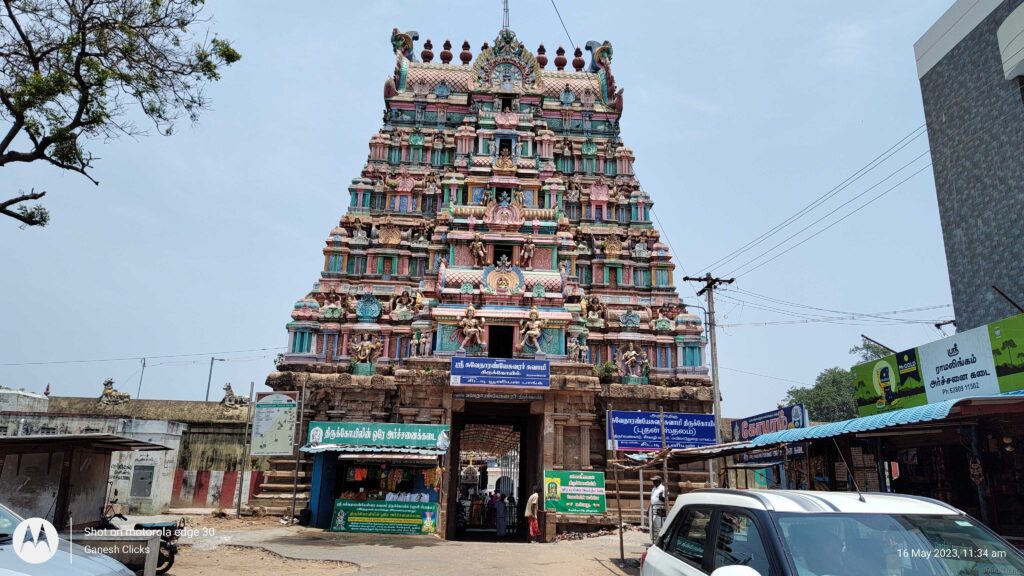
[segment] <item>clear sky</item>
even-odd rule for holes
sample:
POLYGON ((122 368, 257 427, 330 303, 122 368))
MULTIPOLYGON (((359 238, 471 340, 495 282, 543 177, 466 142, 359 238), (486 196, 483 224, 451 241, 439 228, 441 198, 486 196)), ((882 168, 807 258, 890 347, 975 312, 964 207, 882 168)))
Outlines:
MULTIPOLYGON (((211 397, 219 400, 224 381, 241 393, 252 380, 261 388, 277 350, 223 353, 285 346, 290 307, 312 287, 323 264, 322 243, 347 207, 347 185, 366 161, 369 138, 381 125, 383 83, 393 67, 390 29, 415 30, 439 52, 446 37, 457 47, 468 38, 475 56, 483 42, 492 42, 501 24, 501 1, 401 2, 279 2, 224 0, 208 3, 215 32, 234 41, 244 58, 207 90, 213 104, 196 126, 181 124, 173 137, 154 136, 95 144, 97 188, 79 176, 40 166, 4 167, 3 194, 34 188, 46 190, 53 221, 44 229, 20 230, 14 221, 0 221, 0 301, 0 364, 218 352, 211 397)), ((695 275, 825 194, 924 122, 912 45, 948 7, 952 0, 837 2, 617 2, 560 0, 559 7, 575 43, 608 39, 615 45, 613 71, 626 96, 621 135, 637 156, 636 169, 675 252, 680 295, 693 304, 694 291, 680 282, 684 271, 695 275)), ((761 268, 739 277, 734 287, 769 297, 830 310, 876 313, 951 303, 932 175, 930 167, 852 216, 761 268)), ((772 409, 794 383, 811 383, 823 368, 853 364, 847 351, 864 333, 898 350, 940 337, 928 323, 834 321, 761 326, 757 323, 805 320, 781 312, 843 316, 779 304, 734 291, 718 300, 723 414, 738 417, 772 409)), ((140 362, 127 361, 0 366, 0 384, 40 392, 49 384, 56 395, 97 396, 105 376, 135 397, 140 362)), ((205 392, 210 354, 148 360, 142 398, 202 399, 205 392)), ((723 275, 854 197, 928 149, 924 135, 792 226, 713 272, 723 275)), ((549 0, 511 0, 511 26, 530 49, 544 43, 552 60, 557 46, 569 44, 549 0)), ((780 248, 785 249, 928 164, 928 155, 780 248)), ((952 307, 889 315, 903 319, 951 319, 952 307)))

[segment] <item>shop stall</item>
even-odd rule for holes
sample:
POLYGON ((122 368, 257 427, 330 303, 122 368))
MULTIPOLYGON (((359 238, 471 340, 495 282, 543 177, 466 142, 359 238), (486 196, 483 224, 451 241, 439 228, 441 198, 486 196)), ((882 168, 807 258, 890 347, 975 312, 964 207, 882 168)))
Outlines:
POLYGON ((334 531, 403 534, 431 534, 437 531, 440 495, 442 490, 444 458, 448 447, 448 426, 439 425, 354 422, 310 422, 309 441, 301 450, 313 455, 314 461, 310 500, 311 522, 314 526, 334 531))

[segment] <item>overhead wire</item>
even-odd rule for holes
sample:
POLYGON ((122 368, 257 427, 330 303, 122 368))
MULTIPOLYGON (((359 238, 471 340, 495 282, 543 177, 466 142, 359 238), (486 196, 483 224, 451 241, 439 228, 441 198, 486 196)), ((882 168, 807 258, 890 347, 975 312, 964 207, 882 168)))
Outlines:
POLYGON ((161 355, 131 356, 115 358, 89 359, 63 360, 40 361, 28 362, 8 362, 0 363, 0 366, 25 366, 59 364, 94 363, 128 361, 133 360, 152 359, 183 358, 197 356, 212 356, 241 353, 284 350, 286 347, 265 347, 260 348, 237 350, 181 354, 161 355))
MULTIPOLYGON (((684 275, 689 276, 683 263, 680 254, 675 250, 672 242, 667 230, 661 222, 653 206, 649 209, 652 216, 653 216, 658 227, 664 237, 675 262, 684 275)), ((551 0, 552 6, 565 33, 570 44, 574 49, 578 47, 572 38, 556 4, 555 0, 551 0)), ((587 79, 593 86, 597 94, 601 93, 600 88, 591 76, 587 74, 587 79)), ((642 190, 644 190, 634 165, 633 170, 633 176, 637 183, 638 187, 642 190)), ((696 289, 688 283, 685 283, 693 293, 698 298, 696 289)))
MULTIPOLYGON (((889 179, 913 164, 928 154, 927 150, 889 174, 884 178, 831 210, 812 222, 756 256, 729 271, 725 276, 731 276, 770 253, 799 235, 820 223, 873 190, 889 179)), ((857 212, 931 166, 930 162, 910 176, 849 213, 815 234, 819 233, 857 212)))
POLYGON ((927 124, 922 124, 896 142, 891 146, 830 190, 817 198, 809 204, 759 236, 746 244, 701 269, 702 273, 711 271, 714 267, 726 264, 773 236, 789 225, 838 194, 866 175, 928 131, 923 129, 927 124))
MULTIPOLYGON (((712 268, 717 265, 722 261, 733 256, 738 256, 737 252, 746 251, 753 247, 751 244, 755 245, 766 239, 778 231, 774 227, 767 232, 766 232, 761 235, 740 248, 731 252, 714 263, 708 266, 708 272, 712 268)), ((952 147, 945 150, 940 157, 940 158, 945 156, 962 147, 968 144, 985 132, 987 130, 987 126, 986 128, 977 132, 966 141, 958 144, 952 147)), ((913 136, 912 140, 917 138, 922 134, 927 132, 928 122, 925 122, 925 124, 916 128, 912 131, 906 136, 898 141, 885 152, 882 153, 879 157, 883 156, 891 150, 892 150, 893 146, 899 146, 901 151, 909 141, 900 146, 900 143, 904 141, 907 137, 912 135, 916 132, 921 129, 922 126, 926 128, 926 130, 920 134, 913 136)), ((965 100, 971 96, 987 86, 973 86, 971 90, 967 93, 960 96, 952 101, 949 105, 954 105, 960 102, 965 100)), ((988 85, 993 85, 1001 82, 1005 82, 1005 77, 1001 74, 1002 70, 1001 66, 994 69, 994 75, 988 80, 988 85)), ((992 123, 999 122, 1007 116, 1015 112, 1019 112, 1016 108, 1011 108, 995 119, 992 123)), ((785 225, 790 225, 801 217, 805 213, 803 209, 793 216, 792 215, 793 220, 785 225)), ((1014 54, 1010 56, 1011 59, 1015 57, 1022 52, 1024 52, 1024 47, 1020 47, 1014 54)), ((873 167, 862 175, 866 174, 872 170, 883 164, 880 162, 873 167)), ((1020 31, 1017 35, 1024 34, 1024 31, 1020 31)), ((743 273, 745 274, 753 271, 753 269, 743 273)), ((765 252, 758 256, 761 257, 765 255, 765 252)), ((887 159, 893 155, 891 154, 884 159, 887 159)), ((933 164, 935 159, 935 156, 933 156, 933 164)), ((867 166, 871 166, 870 162, 867 166)), ((842 183, 839 185, 842 186, 842 183)), ((775 226, 778 227, 779 225, 775 226)), ((732 272, 728 273, 731 274, 732 272)))

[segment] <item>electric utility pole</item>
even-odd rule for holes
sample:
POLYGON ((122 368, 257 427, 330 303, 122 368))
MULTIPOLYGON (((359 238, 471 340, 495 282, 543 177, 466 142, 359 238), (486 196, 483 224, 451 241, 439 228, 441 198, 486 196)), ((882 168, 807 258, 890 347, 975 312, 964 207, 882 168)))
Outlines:
MULTIPOLYGON (((713 410, 715 422, 715 438, 716 444, 721 443, 720 421, 721 419, 717 353, 716 331, 717 327, 715 317, 713 293, 716 287, 723 284, 732 284, 736 278, 725 279, 713 277, 709 271, 704 277, 684 277, 683 281, 704 283, 704 287, 697 292, 697 297, 707 294, 708 326, 711 351, 713 398, 713 410)), ((717 478, 715 474, 714 459, 709 461, 709 474, 713 485, 717 485, 717 478)))

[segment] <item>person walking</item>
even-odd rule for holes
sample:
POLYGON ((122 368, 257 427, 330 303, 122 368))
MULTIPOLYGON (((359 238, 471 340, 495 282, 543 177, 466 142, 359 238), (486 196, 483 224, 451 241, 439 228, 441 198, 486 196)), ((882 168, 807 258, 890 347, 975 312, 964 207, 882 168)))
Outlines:
POLYGON ((534 485, 533 490, 526 503, 526 508, 524 513, 528 526, 530 542, 538 542, 541 535, 539 525, 539 505, 541 490, 540 485, 534 485))
POLYGON ((665 489, 660 476, 653 476, 652 481, 654 486, 651 491, 650 498, 649 518, 651 541, 652 543, 656 542, 666 516, 665 495, 665 489))

